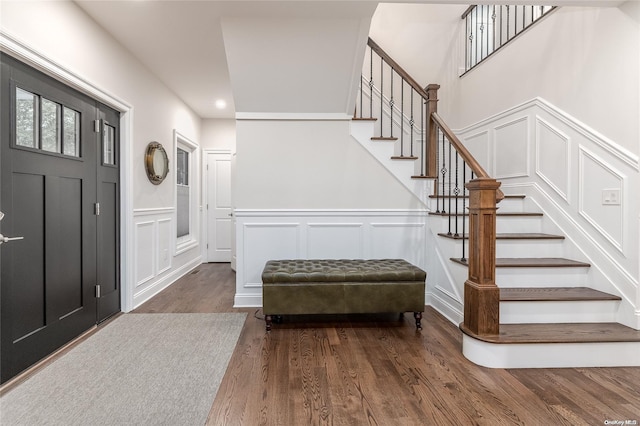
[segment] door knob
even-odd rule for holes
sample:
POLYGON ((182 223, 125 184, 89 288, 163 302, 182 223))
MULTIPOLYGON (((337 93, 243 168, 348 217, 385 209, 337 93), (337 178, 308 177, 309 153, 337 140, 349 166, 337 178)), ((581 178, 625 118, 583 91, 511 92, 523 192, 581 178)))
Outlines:
POLYGON ((10 241, 21 240, 25 238, 23 237, 5 237, 4 235, 0 234, 0 244, 10 242, 10 241))

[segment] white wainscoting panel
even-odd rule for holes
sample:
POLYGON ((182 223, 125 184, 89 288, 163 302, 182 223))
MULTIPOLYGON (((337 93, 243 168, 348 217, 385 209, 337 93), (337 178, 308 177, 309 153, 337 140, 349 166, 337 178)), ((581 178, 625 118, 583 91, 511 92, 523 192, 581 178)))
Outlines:
POLYGON ((285 223, 263 222, 252 221, 247 223, 241 223, 242 228, 241 232, 242 246, 238 245, 238 254, 242 260, 238 259, 238 270, 241 270, 244 278, 243 288, 261 288, 261 274, 266 262, 272 259, 296 259, 300 257, 300 232, 301 224, 295 222, 285 223))
POLYGON ((570 138, 559 130, 555 128, 544 120, 538 117, 536 120, 536 172, 549 186, 555 190, 562 199, 568 201, 569 187, 569 182, 572 164, 570 156, 570 138))
POLYGON ((171 262, 171 245, 173 232, 175 228, 174 227, 172 218, 164 218, 157 221, 158 240, 157 249, 157 261, 158 269, 157 274, 162 273, 170 269, 172 265, 171 262))
POLYGON ((316 259, 331 259, 364 258, 364 223, 309 223, 308 228, 307 249, 308 257, 316 259))
POLYGON ((279 259, 346 258, 351 259, 402 258, 424 269, 426 264, 425 227, 427 211, 421 210, 264 210, 247 210, 237 209, 235 213, 237 237, 237 265, 235 307, 262 307, 262 290, 261 275, 266 261, 279 259))
POLYGON ((466 135, 462 138, 462 140, 465 146, 478 162, 490 173, 492 173, 494 164, 493 159, 494 156, 492 146, 489 130, 484 130, 479 132, 466 135))
POLYGON ((155 229, 156 225, 154 221, 141 221, 135 223, 135 282, 136 288, 143 285, 155 276, 155 270, 156 266, 152 248, 156 246, 155 239, 156 234, 155 229))
POLYGON ((502 155, 511 159, 511 161, 495 163, 495 179, 514 177, 528 176, 530 172, 529 169, 529 116, 524 116, 512 121, 496 126, 494 132, 494 150, 502 155))
POLYGON ((596 155, 583 147, 580 147, 579 166, 582 185, 579 194, 579 213, 615 247, 622 253, 624 248, 623 233, 627 219, 624 214, 622 195, 625 187, 623 175, 596 155), (610 190, 617 190, 620 195, 620 199, 618 204, 603 206, 602 191, 594 191, 593 188, 603 188, 610 190))

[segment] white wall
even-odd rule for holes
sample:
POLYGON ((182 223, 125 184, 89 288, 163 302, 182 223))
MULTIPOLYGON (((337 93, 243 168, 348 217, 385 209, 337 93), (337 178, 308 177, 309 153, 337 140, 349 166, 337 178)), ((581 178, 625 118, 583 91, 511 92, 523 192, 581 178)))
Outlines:
POLYGON ((236 145, 236 123, 235 119, 202 119, 201 136, 201 141, 200 145, 203 150, 212 149, 225 149, 235 153, 236 145))
MULTIPOLYGON (((118 101, 116 106, 123 111, 121 159, 122 163, 123 217, 122 224, 126 233, 123 240, 123 252, 127 256, 123 262, 124 309, 130 309, 152 296, 190 268, 199 263, 199 250, 195 249, 174 257, 175 200, 174 195, 174 129, 196 143, 200 138, 200 119, 152 73, 102 29, 72 2, 35 2, 1 1, 0 26, 4 40, 14 40, 26 52, 45 59, 47 72, 55 68, 65 70, 85 87, 91 87, 104 94, 103 102, 113 99, 118 101), (170 172, 164 184, 154 186, 147 180, 143 165, 145 146, 152 141, 158 141, 165 146, 170 158, 170 172)), ((7 50, 6 41, 2 49, 7 50)))
POLYGON ((239 120, 237 124, 237 175, 235 200, 238 209, 404 209, 419 208, 419 201, 368 153, 349 133, 350 120, 333 121, 277 120, 239 120))

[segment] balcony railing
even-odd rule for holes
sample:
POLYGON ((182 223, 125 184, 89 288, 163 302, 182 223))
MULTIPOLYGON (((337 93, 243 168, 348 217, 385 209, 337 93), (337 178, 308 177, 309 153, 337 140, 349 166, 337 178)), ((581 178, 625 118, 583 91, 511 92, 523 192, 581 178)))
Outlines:
POLYGON ((465 73, 483 61, 532 25, 555 9, 553 6, 501 5, 472 5, 465 11, 461 17, 465 22, 465 73))

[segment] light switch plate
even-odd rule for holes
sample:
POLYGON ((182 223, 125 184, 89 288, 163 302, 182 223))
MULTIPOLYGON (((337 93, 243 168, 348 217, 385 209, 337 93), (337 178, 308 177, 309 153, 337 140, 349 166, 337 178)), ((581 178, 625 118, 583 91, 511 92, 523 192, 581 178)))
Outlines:
POLYGON ((602 194, 602 205, 621 205, 620 194, 620 190, 614 188, 612 189, 603 189, 602 194))

